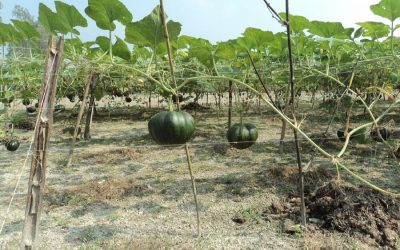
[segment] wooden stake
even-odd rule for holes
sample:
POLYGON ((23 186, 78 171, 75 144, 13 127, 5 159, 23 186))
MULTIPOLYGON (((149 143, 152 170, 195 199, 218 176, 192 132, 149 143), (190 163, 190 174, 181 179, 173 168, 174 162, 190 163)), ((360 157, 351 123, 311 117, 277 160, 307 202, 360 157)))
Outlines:
MULTIPOLYGON (((290 17, 289 12, 289 0, 285 0, 286 12, 286 23, 288 42, 288 55, 289 63, 290 85, 290 102, 292 115, 296 125, 297 126, 296 118, 295 113, 296 115, 295 106, 295 84, 294 79, 295 81, 294 70, 294 62, 292 53, 291 30, 290 22, 289 17, 290 17)), ((304 174, 300 149, 298 138, 298 134, 297 130, 293 128, 295 148, 296 150, 296 156, 299 173, 299 190, 301 202, 300 213, 301 211, 301 222, 302 226, 306 229, 306 218, 307 220, 306 213, 305 203, 304 186, 304 174)))
POLYGON ((228 116, 228 130, 231 126, 232 116, 232 81, 229 81, 229 88, 228 93, 229 91, 228 95, 229 99, 228 116))
POLYGON ((77 119, 73 136, 71 143, 67 162, 66 167, 69 167, 72 161, 76 140, 80 126, 86 104, 89 91, 92 80, 93 82, 94 76, 93 72, 89 72, 89 73, 86 80, 84 89, 84 93, 80 107, 80 110, 77 119))
POLYGON ((197 191, 195 182, 195 178, 193 174, 192 168, 192 164, 190 156, 189 148, 187 143, 185 143, 185 150, 189 172, 191 178, 192 190, 194 196, 194 200, 196 208, 197 229, 197 237, 200 237, 201 235, 200 222, 200 217, 199 213, 200 213, 199 209, 199 205, 197 195, 197 191))
POLYGON ((87 113, 86 120, 84 135, 84 139, 86 140, 90 140, 91 138, 90 130, 91 128, 92 120, 94 112, 95 104, 95 93, 96 83, 95 79, 93 79, 91 80, 90 89, 90 98, 89 105, 87 113))
POLYGON ((50 37, 48 45, 48 50, 45 65, 45 71, 42 83, 35 133, 33 148, 33 153, 30 173, 28 185, 28 191, 23 232, 23 243, 24 249, 33 249, 37 239, 41 210, 42 197, 44 193, 46 172, 46 166, 47 152, 49 144, 49 139, 53 121, 53 114, 58 72, 62 59, 64 42, 62 38, 58 38, 50 37))

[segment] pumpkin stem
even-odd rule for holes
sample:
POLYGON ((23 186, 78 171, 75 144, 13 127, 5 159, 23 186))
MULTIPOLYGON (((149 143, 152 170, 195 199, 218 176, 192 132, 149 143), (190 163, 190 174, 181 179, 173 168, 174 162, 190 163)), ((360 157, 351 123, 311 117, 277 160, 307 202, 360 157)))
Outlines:
POLYGON ((14 124, 12 121, 11 126, 11 136, 10 134, 11 140, 13 138, 14 130, 14 124))
POLYGON ((168 100, 168 105, 169 111, 174 111, 173 105, 172 102, 172 95, 169 95, 168 100))

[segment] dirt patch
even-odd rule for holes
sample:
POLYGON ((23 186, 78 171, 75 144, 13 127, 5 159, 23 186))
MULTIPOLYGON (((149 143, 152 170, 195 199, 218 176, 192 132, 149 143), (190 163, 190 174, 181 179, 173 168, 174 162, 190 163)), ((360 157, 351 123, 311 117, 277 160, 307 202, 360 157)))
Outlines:
POLYGON ((153 194, 155 191, 150 186, 139 183, 133 179, 126 180, 122 180, 118 181, 114 180, 110 181, 104 181, 95 183, 91 183, 79 186, 69 189, 60 190, 48 189, 45 195, 45 199, 50 207, 56 206, 77 205, 83 205, 87 203, 97 202, 107 200, 112 200, 121 199, 130 196, 144 197, 153 194))
POLYGON ((35 122, 33 120, 29 119, 23 119, 19 121, 14 124, 14 128, 16 129, 33 130, 34 130, 35 124, 35 122))
POLYGON ((328 229, 332 228, 340 232, 355 234, 359 233, 373 239, 381 246, 387 246, 395 248, 399 238, 400 216, 400 201, 385 195, 376 191, 361 189, 356 189, 352 187, 342 187, 333 182, 317 190, 314 196, 310 197, 309 201, 310 217, 314 217, 322 220, 322 227, 328 229))
POLYGON ((82 157, 82 158, 87 159, 89 159, 95 163, 100 163, 109 162, 114 163, 129 160, 133 160, 137 162, 139 162, 143 159, 143 155, 141 151, 138 149, 123 148, 119 149, 111 150, 106 150, 87 154, 82 157))
MULTIPOLYGON (((332 171, 326 168, 322 167, 316 167, 311 169, 310 169, 304 173, 304 190, 305 194, 309 194, 313 192, 319 186, 334 179, 336 175, 332 171)), ((293 190, 297 190, 299 179, 298 168, 291 166, 284 165, 280 166, 274 167, 268 170, 270 176, 279 180, 279 183, 283 184, 286 187, 291 186, 293 190)), ((289 197, 298 196, 298 193, 289 193, 289 197)))
MULTIPOLYGON (((400 220, 400 200, 392 198, 374 190, 357 188, 349 186, 340 185, 332 181, 320 187, 312 194, 306 198, 306 207, 310 231, 326 230, 349 234, 358 237, 371 245, 389 248, 396 248, 399 238, 400 220)), ((299 200, 291 198, 281 203, 277 202, 273 203, 266 213, 277 215, 281 219, 289 218, 295 221, 299 219, 299 200)))
POLYGON ((207 110, 211 108, 207 107, 206 107, 199 104, 195 102, 190 102, 190 103, 183 105, 182 108, 184 110, 199 110, 197 111, 203 110, 207 110))

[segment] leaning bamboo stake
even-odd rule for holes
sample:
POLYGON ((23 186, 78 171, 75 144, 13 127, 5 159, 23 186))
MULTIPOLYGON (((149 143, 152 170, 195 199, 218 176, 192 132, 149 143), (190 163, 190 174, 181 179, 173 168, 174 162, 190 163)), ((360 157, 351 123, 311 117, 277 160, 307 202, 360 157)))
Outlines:
POLYGON ((185 150, 189 172, 191 178, 192 190, 194 197, 195 204, 196 208, 196 212, 197 230, 197 237, 199 237, 201 236, 200 223, 199 204, 197 196, 197 190, 195 180, 195 178, 193 174, 192 165, 189 149, 187 143, 185 143, 185 150))
POLYGON ((229 81, 228 98, 229 98, 228 115, 228 130, 231 126, 232 120, 232 81, 229 81))
MULTIPOLYGON (((290 96, 291 110, 293 119, 297 127, 295 104, 295 84, 294 79, 295 81, 294 70, 294 63, 292 51, 291 30, 289 10, 289 0, 285 0, 286 12, 286 19, 285 21, 287 30, 288 46, 288 54, 289 64, 290 72, 289 70, 290 80, 290 88, 291 92, 290 96)), ((299 190, 301 202, 300 213, 301 211, 301 223, 304 228, 306 227, 306 221, 307 221, 305 204, 304 187, 304 173, 301 154, 300 149, 298 138, 298 131, 295 129, 293 129, 295 149, 296 149, 296 156, 299 173, 299 190)))
POLYGON ((81 102, 80 109, 75 127, 74 132, 69 151, 68 160, 66 166, 67 167, 69 167, 72 161, 73 155, 74 150, 78 133, 85 108, 88 95, 91 83, 93 80, 93 76, 94 76, 93 72, 89 72, 88 76, 87 76, 84 88, 84 94, 81 102))
POLYGON ((33 153, 28 185, 28 191, 23 232, 23 242, 24 249, 33 249, 37 240, 40 219, 42 198, 44 193, 46 172, 46 168, 47 152, 49 144, 49 138, 53 123, 53 111, 56 91, 58 70, 59 70, 63 54, 63 50, 64 42, 62 38, 57 38, 50 37, 48 45, 48 50, 45 65, 45 71, 42 83, 40 99, 35 132, 33 153))
POLYGON ((93 117, 95 105, 95 92, 94 94, 96 87, 96 80, 94 79, 92 79, 90 85, 90 97, 88 109, 86 119, 85 129, 84 134, 84 138, 85 140, 89 140, 91 139, 91 135, 90 131, 93 117))
MULTIPOLYGON (((176 93, 173 93, 176 95, 177 103, 176 103, 178 111, 180 110, 179 98, 179 94, 177 91, 178 89, 176 79, 174 73, 174 68, 172 60, 172 56, 169 36, 164 8, 163 0, 160 0, 160 12, 162 23, 163 28, 165 35, 168 57, 169 64, 172 81, 174 85, 176 93)), ((197 227, 197 237, 200 237, 201 233, 200 228, 200 221, 199 208, 195 180, 192 169, 192 165, 190 157, 189 150, 187 143, 185 143, 185 149, 190 177, 191 177, 192 189, 194 197, 195 205, 196 205, 197 227)))

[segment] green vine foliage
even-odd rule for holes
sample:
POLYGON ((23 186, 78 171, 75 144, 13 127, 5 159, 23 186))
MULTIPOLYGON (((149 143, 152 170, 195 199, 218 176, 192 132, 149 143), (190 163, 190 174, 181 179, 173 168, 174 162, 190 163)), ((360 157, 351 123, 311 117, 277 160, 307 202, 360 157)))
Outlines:
MULTIPOLYGON (((89 67, 99 73, 99 88, 96 95, 99 99, 106 95, 123 94, 135 92, 161 94, 166 96, 179 92, 193 94, 198 97, 207 93, 220 94, 227 90, 227 82, 232 81, 237 85, 239 90, 247 90, 271 107, 279 117, 298 130, 301 135, 309 139, 294 123, 277 109, 261 94, 264 90, 259 81, 258 76, 262 78, 278 103, 283 104, 287 99, 288 76, 287 57, 288 51, 287 34, 283 32, 272 32, 250 27, 244 30, 242 36, 230 40, 214 44, 203 38, 181 35, 182 24, 174 20, 168 20, 167 24, 173 52, 178 87, 171 84, 164 33, 160 16, 160 9, 157 5, 149 14, 139 21, 133 21, 133 15, 124 4, 118 0, 89 0, 85 11, 86 15, 94 21, 99 29, 109 32, 107 36, 100 35, 93 41, 84 42, 80 40, 78 28, 88 26, 87 19, 73 6, 60 1, 55 1, 55 11, 42 3, 39 4, 39 21, 46 31, 54 35, 63 35, 72 34, 71 39, 65 39, 65 59, 58 80, 58 98, 67 97, 79 97, 85 77, 85 73, 89 67), (125 37, 112 36, 117 22, 124 26, 125 37), (256 75, 249 60, 249 56, 253 59, 255 67, 259 70, 259 76, 256 75)), ((321 95, 328 99, 338 99, 344 91, 367 110, 371 120, 367 127, 375 126, 383 118, 373 116, 374 103, 365 104, 364 100, 367 95, 393 97, 400 82, 400 38, 396 37, 395 30, 400 28, 400 0, 382 0, 371 7, 371 12, 386 19, 382 22, 363 21, 356 24, 360 27, 344 27, 342 23, 311 20, 299 15, 291 15, 292 38, 295 67, 296 89, 311 95, 321 95), (354 69, 355 76, 350 85, 350 77, 354 69)), ((0 22, 0 43, 7 52, 3 57, 0 72, 0 98, 3 103, 7 103, 12 99, 28 98, 33 99, 38 97, 42 77, 44 54, 42 50, 31 50, 29 54, 20 56, 13 52, 13 46, 21 45, 23 41, 37 42, 40 34, 31 24, 20 20, 13 20, 10 24, 0 22)), ((335 157, 320 148, 310 138, 309 142, 324 156, 334 158, 334 165, 341 166, 335 157)), ((327 106, 328 112, 332 112, 333 106, 327 106)))

